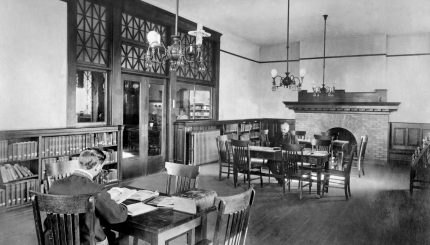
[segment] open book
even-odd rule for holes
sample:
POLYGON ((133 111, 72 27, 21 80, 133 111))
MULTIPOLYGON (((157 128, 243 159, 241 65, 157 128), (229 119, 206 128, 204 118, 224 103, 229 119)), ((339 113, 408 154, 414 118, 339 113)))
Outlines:
POLYGON ((152 211, 158 208, 153 206, 151 206, 140 202, 132 204, 128 205, 127 204, 128 214, 129 215, 134 216, 152 211))
POLYGON ((124 188, 117 187, 113 187, 107 192, 111 195, 111 199, 118 203, 121 203, 127 199, 135 200, 143 202, 152 198, 159 196, 159 193, 156 191, 144 190, 140 190, 130 189, 123 187, 124 188))

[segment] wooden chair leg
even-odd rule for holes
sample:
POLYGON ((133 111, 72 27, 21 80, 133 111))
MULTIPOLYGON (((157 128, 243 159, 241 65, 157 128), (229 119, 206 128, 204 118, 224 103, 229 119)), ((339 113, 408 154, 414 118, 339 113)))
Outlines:
POLYGON ((231 171, 230 167, 230 163, 229 162, 228 166, 227 179, 229 179, 230 175, 230 171, 231 171))
POLYGON ((260 182, 262 188, 263 186, 263 182, 262 171, 262 167, 260 167, 260 182))
POLYGON ((302 194, 303 190, 303 181, 301 180, 299 180, 300 189, 299 196, 299 200, 302 200, 303 192, 302 194))
POLYGON ((348 182, 348 189, 349 197, 351 197, 350 184, 349 180, 348 182))
POLYGON ((222 164, 219 164, 219 181, 221 181, 222 169, 222 164))
POLYGON ((348 188, 346 183, 345 182, 344 189, 346 200, 348 200, 348 189, 347 191, 348 188))

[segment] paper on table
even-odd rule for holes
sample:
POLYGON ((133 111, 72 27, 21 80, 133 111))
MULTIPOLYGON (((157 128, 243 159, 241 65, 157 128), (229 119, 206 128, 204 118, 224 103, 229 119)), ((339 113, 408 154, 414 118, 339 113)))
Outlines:
POLYGON ((169 207, 173 208, 173 204, 174 205, 172 197, 164 196, 158 196, 151 200, 146 203, 147 204, 156 206, 161 207, 169 207))
POLYGON ((196 214, 197 210, 196 208, 196 204, 195 200, 181 197, 174 196, 172 197, 173 201, 174 205, 173 204, 173 209, 179 211, 194 214, 196 214))
POLYGON ((134 216, 152 211, 158 208, 140 202, 132 204, 128 205, 127 204, 128 211, 128 215, 134 216))
POLYGON ((118 187, 114 187, 109 190, 108 191, 111 197, 111 199, 118 203, 121 203, 137 192, 138 191, 134 189, 122 188, 118 187))
POLYGON ((127 198, 130 199, 140 201, 145 201, 151 198, 159 196, 159 193, 156 191, 144 190, 140 190, 138 191, 129 197, 127 198))

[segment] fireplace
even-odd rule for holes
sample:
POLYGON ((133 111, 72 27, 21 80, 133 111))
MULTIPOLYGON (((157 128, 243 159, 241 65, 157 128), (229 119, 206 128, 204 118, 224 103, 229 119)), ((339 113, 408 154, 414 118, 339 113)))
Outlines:
POLYGON ((368 143, 366 151, 366 158, 373 159, 382 162, 386 162, 388 157, 389 137, 389 114, 397 109, 400 103, 396 102, 386 102, 386 90, 374 90, 376 92, 346 93, 342 90, 336 90, 334 97, 326 97, 316 98, 306 91, 299 92, 299 98, 298 102, 284 102, 287 108, 295 110, 296 118, 295 129, 306 131, 306 137, 313 137, 314 134, 321 134, 321 132, 326 132, 330 135, 343 140, 347 140, 354 144, 360 144, 360 136, 368 135, 368 143))

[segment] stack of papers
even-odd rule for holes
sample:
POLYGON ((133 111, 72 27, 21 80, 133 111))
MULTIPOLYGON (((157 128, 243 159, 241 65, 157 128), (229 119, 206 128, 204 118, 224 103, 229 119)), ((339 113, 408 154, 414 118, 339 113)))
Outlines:
POLYGON ((140 202, 132 204, 128 205, 127 204, 128 211, 128 215, 133 216, 134 216, 149 212, 154 210, 158 208, 140 202))
POLYGON ((143 190, 139 190, 129 197, 128 199, 135 200, 143 202, 152 198, 159 196, 159 193, 157 191, 143 190))
POLYGON ((175 210, 188 213, 195 214, 196 214, 196 201, 191 199, 175 196, 170 197, 166 196, 159 196, 155 198, 146 203, 152 205, 159 207, 165 207, 172 208, 175 210))
POLYGON ((137 192, 137 190, 133 189, 124 188, 116 187, 112 187, 108 192, 110 195, 112 200, 113 200, 117 203, 121 203, 137 192))

